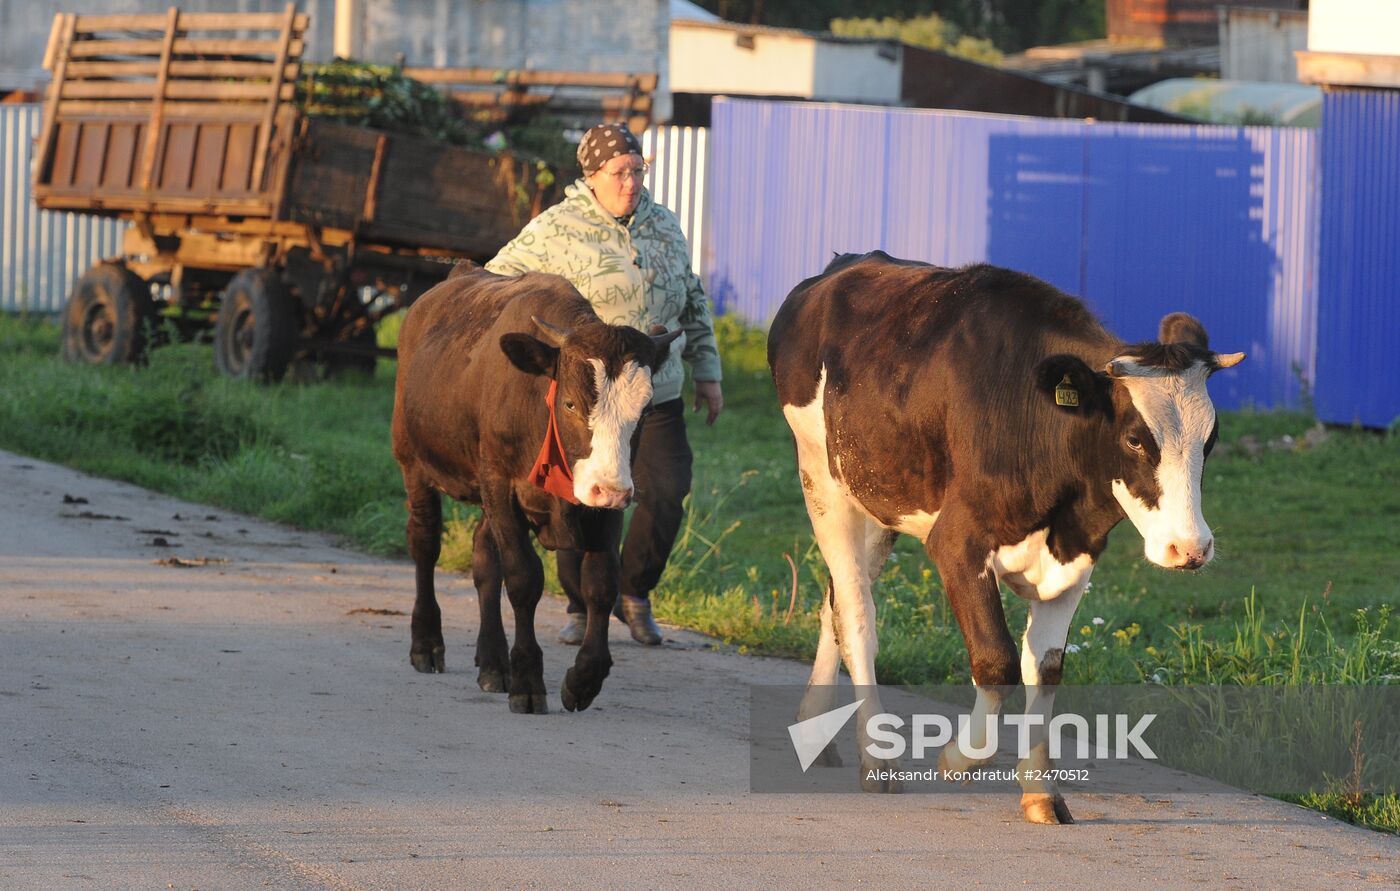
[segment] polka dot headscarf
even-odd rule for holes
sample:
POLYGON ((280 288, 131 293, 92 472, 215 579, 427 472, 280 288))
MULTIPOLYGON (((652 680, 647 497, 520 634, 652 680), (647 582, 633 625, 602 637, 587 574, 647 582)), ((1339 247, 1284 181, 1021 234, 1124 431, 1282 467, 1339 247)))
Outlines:
POLYGON ((623 123, 596 125, 585 132, 577 151, 577 159, 584 173, 590 175, 596 172, 614 157, 633 153, 641 155, 642 151, 639 141, 623 123))

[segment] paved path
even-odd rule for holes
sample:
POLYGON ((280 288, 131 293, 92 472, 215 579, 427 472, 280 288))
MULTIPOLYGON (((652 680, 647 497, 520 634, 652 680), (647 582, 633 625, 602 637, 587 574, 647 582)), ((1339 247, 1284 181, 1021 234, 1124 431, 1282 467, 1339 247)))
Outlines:
MULTIPOLYGON (((365 611, 411 609, 411 568, 338 549, 328 540, 0 452, 0 889, 372 889, 527 887, 1098 887, 1327 888, 1400 884, 1400 841, 1251 795, 1071 797, 1078 825, 1048 828, 1022 823, 1016 795, 749 795, 746 684, 805 681, 803 665, 712 651, 699 636, 675 632, 664 649, 638 648, 615 626, 614 672, 593 709, 566 715, 556 697, 571 651, 548 642, 544 652, 553 713, 536 718, 508 714, 503 698, 478 692, 471 663, 475 604, 467 581, 442 580, 449 672, 422 676, 409 668, 407 617, 365 611), (156 564, 170 556, 228 560, 191 569, 156 564)), ((549 600, 540 619, 550 630, 563 618, 560 602, 549 600)))

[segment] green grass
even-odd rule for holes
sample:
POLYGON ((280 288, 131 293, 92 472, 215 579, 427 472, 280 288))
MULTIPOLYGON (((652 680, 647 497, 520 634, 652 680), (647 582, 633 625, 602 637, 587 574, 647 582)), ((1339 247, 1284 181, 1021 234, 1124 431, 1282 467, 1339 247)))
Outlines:
POLYGON ((1342 791, 1330 791, 1303 795, 1280 795, 1279 798, 1329 815, 1353 824, 1383 831, 1400 832, 1400 796, 1391 795, 1354 794, 1342 791))
MULTIPOLYGON (((1400 598, 1400 436, 1338 429, 1318 448, 1268 450, 1252 458, 1236 445, 1247 435, 1267 442, 1288 433, 1298 439, 1313 421, 1302 413, 1238 412, 1221 416, 1221 443, 1235 447, 1207 464, 1204 511, 1217 537, 1219 556, 1204 573, 1168 573, 1144 562, 1140 537, 1129 523, 1119 524, 1080 609, 1065 670, 1068 683, 1392 683, 1400 680, 1400 625, 1388 611, 1400 598)), ((207 346, 164 347, 145 369, 76 367, 57 360, 58 330, 46 321, 0 318, 0 447, 161 490, 176 496, 342 535, 359 548, 385 556, 404 554, 402 488, 389 448, 393 362, 382 361, 373 380, 258 387, 217 378, 207 346)), ((654 602, 662 618, 711 634, 745 651, 810 659, 815 647, 824 574, 796 484, 793 448, 766 370, 764 336, 720 320, 727 408, 716 427, 690 423, 697 470, 688 519, 654 602)), ((918 542, 903 539, 877 588, 880 681, 888 683, 967 682, 967 657, 939 583, 918 542)), ((1400 807, 1392 797, 1371 801, 1341 792, 1303 802, 1346 819, 1400 832, 1400 807)), ((442 565, 459 570, 469 564, 472 510, 453 505, 442 565)), ((1024 625, 1025 606, 1009 595, 1004 602, 1014 630, 1024 625)))
POLYGON ((374 381, 345 380, 314 385, 250 386, 216 376, 208 346, 171 346, 154 351, 149 368, 72 366, 57 359, 57 328, 43 321, 0 317, 0 447, 199 501, 299 526, 343 534, 361 548, 384 554, 403 552, 402 485, 389 449, 388 418, 392 409, 392 369, 383 362, 374 381))

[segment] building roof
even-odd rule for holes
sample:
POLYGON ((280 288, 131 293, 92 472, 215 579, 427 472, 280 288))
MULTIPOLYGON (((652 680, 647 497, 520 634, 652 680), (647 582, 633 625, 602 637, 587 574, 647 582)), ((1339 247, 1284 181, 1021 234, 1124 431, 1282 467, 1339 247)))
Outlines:
POLYGON ((1156 83, 1132 94, 1130 101, 1171 112, 1224 123, 1264 122, 1264 117, 1284 126, 1316 127, 1320 125, 1322 90, 1315 86, 1285 83, 1187 78, 1175 78, 1156 83))
POLYGON ((718 22, 723 21, 721 17, 688 0, 670 0, 670 15, 671 21, 689 21, 718 22))
POLYGON ((673 27, 726 31, 743 35, 767 36, 810 39, 828 43, 835 43, 897 46, 900 41, 890 38, 865 37, 836 35, 830 32, 738 23, 725 20, 707 21, 673 19, 672 23, 673 27))

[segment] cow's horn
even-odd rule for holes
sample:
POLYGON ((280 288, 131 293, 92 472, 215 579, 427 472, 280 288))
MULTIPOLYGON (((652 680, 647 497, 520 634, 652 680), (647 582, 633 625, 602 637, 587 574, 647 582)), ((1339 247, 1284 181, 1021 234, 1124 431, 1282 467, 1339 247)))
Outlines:
POLYGON ((1217 354, 1215 358, 1216 364, 1221 368, 1230 368, 1242 362, 1246 357, 1245 352, 1238 352, 1229 354, 1217 354))
POLYGON ((572 332, 567 330, 561 329, 551 324, 544 321, 536 316, 531 316, 532 320, 554 347, 562 347, 572 332))
POLYGON ((662 326, 657 325, 652 327, 652 332, 649 336, 653 343, 659 348, 667 347, 682 334, 683 329, 679 328, 669 332, 662 326), (657 331, 658 327, 661 331, 657 331))
POLYGON ((1116 379, 1121 379, 1133 377, 1160 377, 1169 374, 1163 367, 1140 364, 1137 356, 1118 356, 1106 363, 1104 370, 1108 377, 1116 379))

